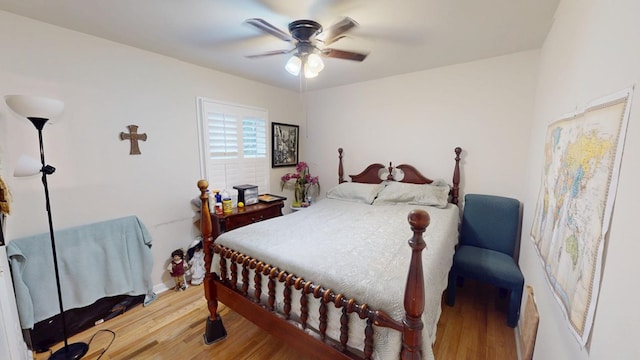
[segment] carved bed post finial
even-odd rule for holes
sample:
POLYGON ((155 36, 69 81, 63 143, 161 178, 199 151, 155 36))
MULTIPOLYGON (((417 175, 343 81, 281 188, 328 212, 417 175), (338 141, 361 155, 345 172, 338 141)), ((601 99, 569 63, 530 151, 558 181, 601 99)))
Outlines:
POLYGON ((460 161, 460 155, 462 150, 461 147, 455 147, 454 151, 456 155, 455 160, 455 164, 453 178, 452 199, 452 203, 458 204, 459 196, 460 171, 459 163, 460 161))
POLYGON ((389 162, 388 173, 386 181, 387 180, 392 181, 393 179, 393 169, 392 162, 389 162))
POLYGON ((339 184, 344 182, 344 176, 343 178, 344 173, 343 168, 343 150, 342 148, 338 148, 339 157, 338 176, 339 176, 338 181, 339 184))
POLYGON ((201 193, 200 197, 201 201, 201 212, 200 227, 202 235, 202 240, 206 273, 203 283, 205 296, 210 315, 207 318, 204 339, 205 344, 211 344, 225 338, 227 334, 222 322, 221 318, 217 312, 218 305, 216 285, 214 283, 214 273, 210 272, 213 255, 213 229, 210 211, 208 204, 208 181, 204 180, 199 180, 197 184, 201 193))
POLYGON ((422 262, 422 252, 426 247, 423 234, 430 222, 430 216, 425 210, 417 209, 410 212, 408 216, 409 223, 413 232, 413 237, 409 240, 409 244, 412 249, 411 261, 406 285, 404 298, 405 316, 403 320, 403 335, 401 359, 421 359, 421 348, 423 324, 422 319, 425 303, 425 297, 424 278, 422 262))

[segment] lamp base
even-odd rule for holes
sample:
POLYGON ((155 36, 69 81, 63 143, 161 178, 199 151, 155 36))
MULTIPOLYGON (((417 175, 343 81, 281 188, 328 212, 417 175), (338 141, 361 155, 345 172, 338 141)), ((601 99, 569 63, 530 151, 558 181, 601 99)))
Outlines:
POLYGON ((49 358, 49 360, 74 360, 82 358, 88 351, 89 348, 87 343, 77 342, 79 343, 68 344, 67 346, 60 349, 53 353, 49 358))

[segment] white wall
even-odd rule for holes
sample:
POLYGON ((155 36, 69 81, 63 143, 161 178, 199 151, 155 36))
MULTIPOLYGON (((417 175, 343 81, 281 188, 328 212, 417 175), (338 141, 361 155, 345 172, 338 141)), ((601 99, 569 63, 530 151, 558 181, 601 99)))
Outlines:
POLYGON ((378 162, 387 165, 391 161, 395 164, 406 163, 413 164, 428 177, 445 179, 450 182, 452 178, 456 146, 462 147, 462 186, 465 193, 479 192, 514 197, 520 199, 524 196, 522 185, 531 117, 538 65, 538 51, 530 51, 505 56, 413 73, 311 93, 307 95, 308 109, 308 136, 305 149, 313 175, 318 172, 324 191, 337 184, 338 147, 344 148, 345 175, 359 173, 367 164, 378 162))
MULTIPOLYGON (((5 12, 0 12, 0 94, 27 94, 53 97, 65 101, 65 113, 58 124, 47 125, 43 131, 47 162, 58 169, 49 179, 54 227, 62 228, 131 215, 137 215, 148 228, 153 238, 154 267, 152 274, 153 283, 161 287, 172 282, 165 269, 172 250, 190 245, 194 235, 193 216, 190 200, 198 195, 197 182, 200 176, 196 115, 196 97, 200 96, 236 103, 251 105, 267 109, 271 120, 296 124, 303 117, 298 94, 188 64, 170 58, 34 21, 5 12), (119 140, 119 134, 130 124, 140 125, 139 132, 148 134, 147 142, 140 142, 141 155, 129 156, 129 142, 119 140)), ((0 137, 2 173, 13 194, 12 212, 7 221, 7 235, 9 240, 24 236, 48 231, 42 185, 39 178, 19 179, 11 175, 19 156, 25 153, 39 159, 36 129, 25 119, 19 119, 1 100, 0 105, 0 137)), ((270 192, 279 192, 279 172, 273 172, 270 192)))
MULTIPOLYGON (((302 107, 296 94, 186 64, 171 59, 0 12, 0 93, 42 94, 66 101, 65 122, 45 128, 46 159, 59 170, 50 178, 56 228, 134 213, 142 219, 154 235, 154 283, 169 282, 162 268, 172 248, 183 245, 191 234, 191 210, 187 201, 195 196, 198 173, 195 115, 195 96, 203 96, 269 108, 270 120, 301 125, 301 159, 310 162, 313 175, 320 175, 323 191, 336 184, 337 147, 345 148, 345 172, 352 175, 369 162, 415 163, 428 176, 450 179, 455 146, 463 146, 463 191, 513 196, 525 202, 521 262, 527 283, 535 288, 541 317, 535 359, 632 359, 640 357, 635 340, 640 327, 640 310, 635 304, 639 291, 634 282, 640 245, 633 224, 632 211, 640 200, 640 192, 633 182, 640 174, 639 162, 631 157, 640 153, 639 115, 632 110, 617 196, 606 254, 601 291, 589 349, 581 349, 571 335, 546 284, 528 235, 538 191, 545 131, 548 123, 592 100, 635 84, 640 78, 640 49, 635 41, 640 30, 640 3, 634 0, 564 0, 559 7, 553 27, 541 52, 532 51, 310 93, 302 107), (141 144, 142 156, 128 156, 128 146, 116 137, 129 124, 138 124, 150 139, 141 144)), ((46 221, 39 180, 17 180, 8 175, 20 153, 36 155, 37 143, 35 132, 29 123, 20 123, 0 104, 0 150, 3 176, 9 180, 14 197, 14 212, 9 219, 8 238, 46 231, 46 221)), ((272 192, 278 190, 278 177, 288 169, 272 173, 272 192)))
POLYGON ((533 124, 526 175, 522 180, 526 188, 523 242, 520 262, 527 282, 535 288, 540 314, 540 324, 534 359, 640 359, 638 336, 640 332, 640 309, 637 305, 640 291, 637 286, 639 243, 635 215, 640 198, 637 179, 640 174, 640 162, 635 158, 640 152, 640 114, 637 110, 639 100, 636 88, 631 112, 617 195, 605 256, 601 288, 590 343, 587 348, 581 348, 570 333, 559 309, 544 279, 544 275, 529 236, 543 161, 543 149, 547 125, 564 114, 585 106, 588 102, 638 83, 640 79, 640 48, 638 44, 640 4, 637 0, 563 0, 557 10, 555 22, 542 49, 533 124))

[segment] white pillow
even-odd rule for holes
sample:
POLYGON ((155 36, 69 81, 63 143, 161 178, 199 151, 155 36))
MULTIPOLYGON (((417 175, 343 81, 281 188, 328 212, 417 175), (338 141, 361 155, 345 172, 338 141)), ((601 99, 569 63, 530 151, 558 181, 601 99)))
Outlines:
POLYGON ((440 182, 434 182, 431 184, 416 184, 396 182, 389 182, 385 188, 380 192, 374 202, 375 205, 386 204, 397 204, 401 203, 410 204, 432 206, 444 208, 448 205, 449 186, 440 182))
POLYGON ((362 183, 344 182, 327 191, 326 197, 328 198, 363 203, 368 204, 372 204, 379 192, 384 188, 385 184, 370 184, 362 183))

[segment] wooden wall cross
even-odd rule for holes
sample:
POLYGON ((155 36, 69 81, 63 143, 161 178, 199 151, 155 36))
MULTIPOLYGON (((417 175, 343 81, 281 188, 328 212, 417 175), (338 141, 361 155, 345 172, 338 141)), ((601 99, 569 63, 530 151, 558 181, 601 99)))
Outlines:
POLYGON ((137 132, 138 126, 136 125, 128 125, 127 127, 129 130, 129 134, 121 131, 120 136, 121 140, 130 140, 130 155, 141 154, 138 143, 138 140, 147 141, 147 133, 140 134, 137 132))

